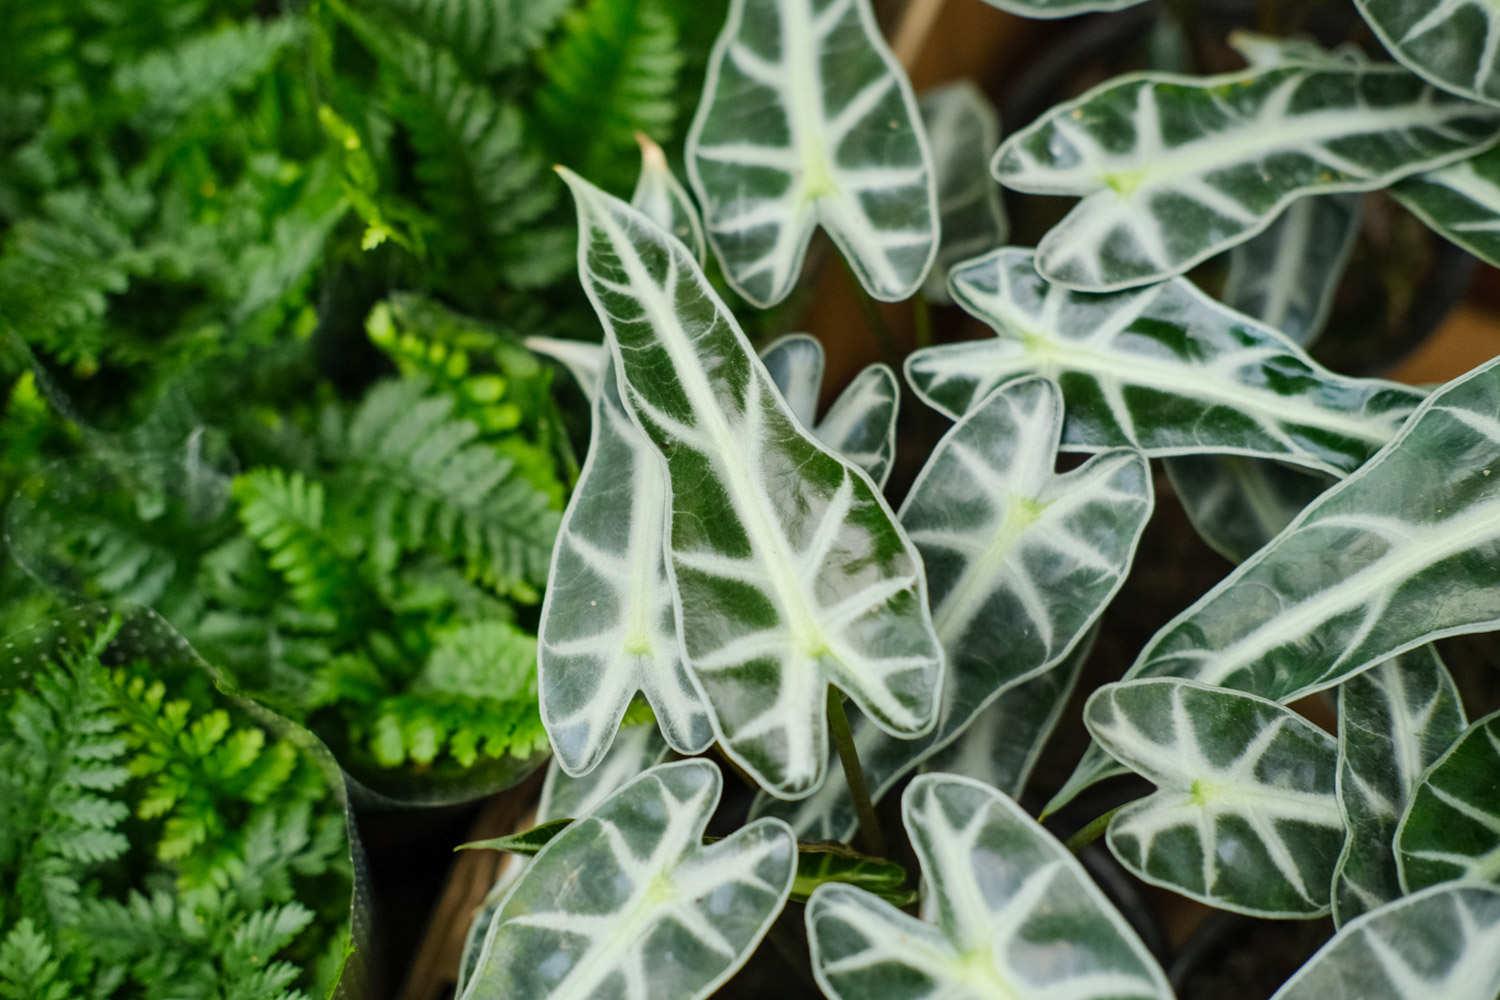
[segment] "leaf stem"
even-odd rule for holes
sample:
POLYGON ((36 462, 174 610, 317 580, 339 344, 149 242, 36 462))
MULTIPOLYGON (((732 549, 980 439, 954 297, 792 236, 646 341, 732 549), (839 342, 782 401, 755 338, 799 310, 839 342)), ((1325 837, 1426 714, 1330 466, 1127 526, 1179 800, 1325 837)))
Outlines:
POLYGON ((931 312, 929 304, 925 296, 920 291, 913 297, 914 329, 915 345, 919 348, 930 346, 932 342, 933 333, 931 312))
POLYGON ((827 712, 831 733, 859 819, 859 829, 861 844, 866 853, 879 857, 886 857, 885 842, 871 798, 847 717, 842 704, 842 695, 830 686, 827 698, 827 712))
POLYGON ((1064 845, 1073 853, 1077 854, 1098 839, 1105 833, 1109 823, 1122 806, 1117 806, 1094 819, 1067 840, 1064 845))

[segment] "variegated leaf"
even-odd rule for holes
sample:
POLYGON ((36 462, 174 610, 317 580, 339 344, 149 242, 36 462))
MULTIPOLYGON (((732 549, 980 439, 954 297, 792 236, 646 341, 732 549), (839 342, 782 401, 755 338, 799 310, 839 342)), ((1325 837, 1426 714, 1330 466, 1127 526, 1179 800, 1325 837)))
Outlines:
POLYGON ((877 299, 894 301, 909 297, 924 280, 938 247, 938 216, 931 158, 908 80, 880 34, 868 0, 732 0, 728 17, 712 53, 703 95, 686 143, 689 178, 704 212, 709 241, 731 285, 750 302, 763 308, 784 300, 797 280, 814 227, 824 227, 868 292, 877 299))
POLYGON ((791 334, 778 339, 761 352, 762 361, 796 417, 822 442, 846 460, 865 470, 879 489, 884 487, 894 463, 900 392, 895 374, 884 363, 865 367, 830 406, 821 421, 815 421, 817 402, 824 372, 824 353, 820 342, 806 334, 791 334))
POLYGON ((525 337, 524 346, 536 353, 541 354, 563 365, 587 397, 592 400, 598 395, 602 381, 607 353, 602 344, 538 336, 525 337))
MULTIPOLYGON (((670 751, 654 724, 623 726, 602 761, 585 775, 573 779, 561 770, 555 757, 549 762, 536 812, 537 824, 588 815, 605 799, 640 774, 663 761, 670 751)), ((525 858, 513 857, 503 869, 496 883, 476 910, 466 934, 454 994, 461 997, 474 970, 495 914, 526 862, 525 858)))
POLYGON ((922 771, 952 773, 984 782, 1019 801, 1032 772, 1076 686, 1083 667, 1093 647, 1098 630, 1097 624, 1061 663, 1051 669, 1010 689, 981 712, 955 741, 922 764, 922 771))
POLYGON ((841 844, 831 843, 815 843, 798 845, 798 866, 790 897, 792 901, 805 903, 820 886, 833 883, 855 886, 895 905, 908 905, 916 900, 916 891, 907 888, 908 878, 906 871, 900 865, 885 859, 865 855, 841 844))
POLYGON ((903 797, 903 820, 924 873, 921 921, 865 892, 838 884, 818 889, 806 910, 806 920, 815 976, 825 995, 836 1000, 909 1000, 1016 998, 1167 998, 1172 993, 1160 968, 1127 924, 1068 851, 1011 800, 976 781, 936 773, 915 779, 903 797))
POLYGON ((940 303, 949 301, 946 283, 949 269, 958 262, 1005 244, 1009 229, 998 188, 988 175, 987 164, 999 144, 1000 120, 992 102, 970 81, 962 80, 923 94, 918 102, 931 149, 936 178, 941 234, 938 256, 923 286, 923 294, 940 303))
POLYGON ((1106 685, 1089 698, 1083 717, 1091 735, 1107 753, 1157 786, 1154 794, 1120 808, 1109 822, 1106 840, 1118 860, 1140 878, 1216 907, 1262 917, 1313 917, 1328 912, 1333 871, 1345 834, 1335 793, 1336 741, 1294 713, 1261 697, 1173 679, 1149 679, 1106 685))
POLYGON ((702 846, 704 830, 721 794, 722 779, 716 766, 702 759, 656 766, 612 795, 588 816, 575 822, 536 855, 501 904, 464 997, 470 1000, 504 997, 553 998, 604 995, 637 1000, 705 997, 734 974, 762 938, 788 897, 795 869, 796 843, 785 825, 770 819, 754 821, 710 846, 702 846))
POLYGON ((1196 531, 1213 549, 1235 564, 1243 561, 1282 531, 1297 515, 1331 483, 1326 477, 1277 462, 1233 456, 1199 455, 1172 458, 1163 463, 1172 485, 1196 531))
POLYGON ((1213 301, 1182 278, 1146 289, 1109 295, 1084 295, 1050 283, 1036 273, 1031 251, 1007 247, 955 268, 949 283, 960 305, 996 329, 997 337, 918 350, 907 359, 907 377, 923 400, 951 417, 966 411, 998 385, 1022 374, 1046 374, 1060 381, 1068 406, 1063 448, 1080 452, 1131 446, 1153 457, 1197 453, 1234 454, 1273 458, 1336 475, 1356 468, 1389 439, 1422 396, 1394 383, 1346 378, 1325 370, 1279 333, 1213 301))
POLYGON ((1466 722, 1458 691, 1433 646, 1425 646, 1379 665, 1346 681, 1339 689, 1338 716, 1339 766, 1337 793, 1348 834, 1335 874, 1332 909, 1338 925, 1403 895, 1393 845, 1398 825, 1423 773, 1463 733, 1466 722))
MULTIPOLYGON (((856 718, 851 726, 867 780, 877 800, 926 758, 951 743, 987 707, 1011 689, 1058 665, 1098 618, 1124 580, 1152 506, 1149 466, 1137 452, 1119 452, 1101 455, 1062 476, 1054 471, 1063 418, 1061 394, 1050 380, 1028 377, 1003 386, 956 424, 942 440, 914 484, 901 511, 901 520, 922 556, 931 588, 933 617, 949 663, 935 729, 927 737, 897 740, 883 738, 866 719, 856 718)), ((808 823, 826 824, 834 837, 842 837, 854 816, 846 791, 833 779, 805 809, 793 804, 763 807, 788 819, 800 833, 808 823)))
POLYGON ((1462 880, 1500 883, 1500 801, 1496 801, 1497 780, 1500 776, 1500 712, 1476 722, 1432 764, 1415 789, 1394 840, 1402 887, 1408 891, 1447 881, 1462 880))
POLYGON ((700 752, 713 741, 712 719, 700 688, 683 663, 664 549, 667 484, 663 460, 642 431, 632 423, 619 396, 613 365, 606 364, 599 395, 594 402, 591 446, 559 531, 538 630, 539 700, 542 714, 558 763, 569 775, 587 774, 607 752, 633 695, 640 690, 651 704, 667 742, 685 755, 700 752))
POLYGON ((687 192, 671 171, 662 148, 642 133, 637 133, 636 138, 641 150, 642 166, 630 203, 686 245, 700 265, 706 261, 706 246, 702 225, 696 208, 687 192))
POLYGON ((1354 194, 1304 198, 1292 204, 1264 232, 1233 249, 1229 255, 1229 271, 1221 298, 1226 304, 1274 328, 1305 348, 1321 333, 1359 228, 1362 198, 1354 194))
POLYGON ((773 793, 792 799, 813 792, 827 765, 826 688, 833 683, 892 736, 922 736, 934 725, 943 654, 931 622, 921 561, 867 474, 828 451, 799 425, 731 315, 683 248, 640 213, 565 171, 579 210, 581 277, 615 355, 629 407, 667 461, 671 491, 668 538, 677 615, 688 662, 711 702, 716 732, 727 753, 773 793))
POLYGON ((1391 192, 1398 201, 1444 238, 1491 265, 1500 267, 1500 150, 1493 150, 1440 169, 1413 177, 1395 186, 1391 192))
POLYGON ((1386 1000, 1491 1000, 1500 993, 1500 891, 1484 885, 1444 885, 1396 901, 1350 922, 1307 962, 1274 996, 1271 1000, 1329 1000, 1333 998, 1380 998, 1386 1000))
POLYGON ((989 4, 1001 10, 1024 17, 1045 19, 1069 17, 1086 13, 1118 11, 1141 3, 1145 0, 984 0, 989 4))
POLYGON ((1174 276, 1262 231, 1290 204, 1304 195, 1373 190, 1480 152, 1500 138, 1500 112, 1457 99, 1392 66, 1291 64, 1215 77, 1139 74, 1114 80, 1057 107, 1000 146, 994 165, 995 176, 1008 187, 1032 193, 1083 196, 1083 200, 1040 241, 1036 266, 1050 279, 1086 291, 1112 291, 1174 276))
POLYGON ((1489 0, 1354 0, 1356 6, 1387 49, 1408 68, 1446 90, 1472 100, 1500 104, 1500 14, 1489 0))
POLYGON ((1493 361, 1435 391, 1377 457, 1315 500, 1282 534, 1155 635, 1131 669, 1130 676, 1176 676, 1237 688, 1285 702, 1328 687, 1405 650, 1444 636, 1493 629, 1500 621, 1500 594, 1495 567, 1500 551, 1500 399, 1500 367, 1493 361))
POLYGON ((1258 69, 1289 65, 1345 66, 1365 64, 1369 61, 1355 44, 1348 43, 1329 51, 1312 38, 1270 35, 1246 30, 1235 30, 1230 33, 1227 42, 1245 61, 1249 67, 1258 69))

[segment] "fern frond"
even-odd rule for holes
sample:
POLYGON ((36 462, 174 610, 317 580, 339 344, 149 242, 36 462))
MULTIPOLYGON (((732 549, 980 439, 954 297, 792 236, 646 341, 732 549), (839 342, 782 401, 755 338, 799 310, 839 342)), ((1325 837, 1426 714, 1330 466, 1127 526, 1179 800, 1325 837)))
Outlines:
POLYGON ((386 9, 404 25, 428 42, 451 52, 469 72, 481 76, 507 69, 524 61, 540 44, 567 7, 569 0, 375 0, 376 5, 386 9))
POLYGON ((541 65, 546 81, 536 94, 533 120, 551 157, 605 186, 627 191, 636 168, 628 153, 635 148, 634 135, 640 131, 662 140, 672 134, 677 110, 677 88, 682 61, 675 23, 660 0, 594 0, 565 16, 563 37, 545 53, 541 65))
POLYGON ((119 67, 114 76, 114 88, 123 101, 131 118, 144 130, 157 135, 165 134, 198 110, 224 100, 226 96, 248 89, 267 73, 283 52, 303 36, 305 27, 298 17, 285 16, 271 20, 254 19, 231 23, 180 42, 169 49, 153 51, 139 61, 119 67))
POLYGON ((357 554, 355 545, 340 535, 327 523, 324 486, 300 474, 274 468, 253 470, 236 478, 232 490, 245 531, 267 555, 268 565, 285 579, 296 602, 304 608, 316 611, 337 611, 344 620, 356 620, 363 612, 364 586, 358 581, 350 560, 357 554))
POLYGON ((544 494, 531 487, 511 461, 477 440, 479 431, 472 422, 455 417, 453 399, 430 394, 425 380, 406 379, 378 384, 359 406, 343 434, 339 468, 340 502, 347 500, 376 537, 388 540, 403 553, 434 549, 464 561, 470 572, 497 588, 533 601, 545 577, 559 518, 544 494))

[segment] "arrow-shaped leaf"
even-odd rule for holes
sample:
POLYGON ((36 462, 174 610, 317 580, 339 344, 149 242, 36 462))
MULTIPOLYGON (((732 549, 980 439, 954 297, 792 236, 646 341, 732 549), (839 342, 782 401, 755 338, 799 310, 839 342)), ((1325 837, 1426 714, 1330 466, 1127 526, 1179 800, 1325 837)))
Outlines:
MULTIPOLYGON (((1027 377, 1004 386, 958 422, 940 442, 911 489, 900 516, 927 569, 935 624, 949 664, 935 727, 928 737, 896 740, 883 737, 866 718, 854 719, 853 733, 871 792, 878 800, 918 764, 956 739, 981 711, 1012 688, 1057 666, 1097 619, 1122 583, 1153 505, 1148 462, 1136 452, 1108 452, 1065 474, 1054 473, 1063 418, 1061 394, 1050 380, 1027 377)), ((829 786, 807 810, 791 804, 766 807, 771 814, 786 816, 799 830, 807 821, 831 825, 833 837, 842 837, 853 813, 844 788, 829 786)))
POLYGON ((836 1000, 1007 997, 1069 997, 1078 1000, 1171 997, 1171 991, 1160 968, 1130 928, 1069 852, 1010 800, 976 781, 935 773, 916 778, 903 796, 903 819, 922 869, 924 886, 921 921, 859 889, 838 885, 822 887, 813 896, 805 914, 815 976, 825 995, 836 1000))
POLYGON ((724 28, 712 52, 704 92, 686 143, 689 178, 704 212, 709 240, 730 284, 751 303, 765 308, 786 298, 797 279, 814 227, 825 227, 870 295, 883 300, 907 299, 921 284, 938 250, 938 219, 931 161, 909 82, 880 34, 868 0, 733 0, 724 28))
POLYGON ((1500 150, 1493 150, 1437 170, 1412 177, 1395 186, 1391 192, 1398 201, 1444 238, 1493 266, 1500 266, 1500 150))
POLYGON ((1142 3, 1144 0, 984 0, 989 4, 999 9, 1019 16, 1044 19, 1069 17, 1086 13, 1116 11, 1142 3))
POLYGON ((798 845, 798 866, 790 897, 795 902, 806 902, 819 886, 835 883, 855 886, 897 906, 906 906, 916 900, 916 892, 907 888, 907 873, 900 865, 882 858, 870 857, 839 843, 815 843, 798 845))
POLYGON ((671 171, 662 149, 646 135, 638 133, 636 137, 641 150, 642 165, 630 203, 686 245, 700 265, 706 261, 705 238, 697 210, 687 192, 671 171))
POLYGON ((795 415, 821 441, 845 459, 865 470, 878 488, 883 488, 894 462, 900 391, 895 374, 884 364, 873 364, 862 370, 829 407, 820 422, 814 419, 824 372, 824 353, 820 342, 807 334, 792 334, 778 339, 761 352, 761 359, 795 415))
POLYGON ((1464 732, 1465 716, 1456 687, 1433 647, 1425 646, 1350 678, 1340 686, 1338 707, 1339 753, 1338 796, 1348 834, 1335 874, 1333 904, 1335 922, 1341 924, 1403 895, 1393 846, 1399 822, 1424 771, 1464 732))
POLYGON ((524 856, 531 856, 536 854, 569 826, 573 821, 568 818, 562 818, 541 823, 513 834, 466 843, 459 846, 458 850, 490 850, 512 853, 524 856))
POLYGON ((736 971, 759 942, 787 899, 795 869, 795 840, 783 823, 759 819, 709 847, 702 844, 704 830, 720 796, 723 781, 713 763, 690 760, 654 767, 605 800, 592 814, 571 824, 535 856, 499 908, 465 995, 468 1000, 502 997, 553 998, 607 995, 638 1000, 663 996, 705 998, 736 971))
POLYGON ((1137 876, 1213 906, 1262 917, 1314 917, 1329 911, 1332 875, 1345 833, 1335 794, 1336 746, 1333 739, 1288 709, 1252 695, 1176 680, 1156 679, 1105 685, 1089 699, 1083 716, 1090 733, 1107 753, 1157 786, 1156 793, 1121 808, 1109 822, 1106 839, 1117 859, 1137 876))
POLYGON ((833 455, 800 426, 730 314, 684 249, 638 212, 565 171, 579 210, 581 278, 611 343, 629 407, 667 461, 672 495, 668 535, 677 614, 688 662, 712 704, 717 733, 728 754, 774 794, 794 798, 811 793, 825 773, 829 746, 824 712, 826 686, 832 682, 891 735, 908 738, 925 734, 934 723, 943 656, 927 608, 925 580, 918 555, 866 473, 833 455))
POLYGON ((1350 922, 1307 962, 1274 996, 1271 1000, 1327 1000, 1334 997, 1381 998, 1388 1000, 1490 1000, 1500 993, 1500 891, 1484 885, 1444 885, 1396 901, 1350 922))
POLYGON ((1387 49, 1408 68, 1446 90, 1470 99, 1495 104, 1500 102, 1500 21, 1495 8, 1483 0, 1355 0, 1355 5, 1387 49))
POLYGON ((997 337, 919 350, 907 358, 907 377, 925 402, 951 416, 964 412, 1000 384, 1023 374, 1047 374, 1059 380, 1068 405, 1062 445, 1068 450, 1093 451, 1125 446, 1155 457, 1207 452, 1272 458, 1335 474, 1355 469, 1390 438, 1421 396, 1394 383, 1344 378, 1322 368, 1282 335, 1208 298, 1183 278, 1141 290, 1107 295, 1084 295, 1050 283, 1036 273, 1030 251, 1008 247, 959 266, 949 281, 958 303, 995 329, 997 337))
POLYGON ((948 302, 947 273, 956 263, 1005 244, 1009 229, 998 188, 988 175, 987 164, 999 144, 1000 122, 993 104, 972 82, 965 80, 922 94, 919 105, 931 149, 936 178, 941 234, 938 256, 923 286, 923 294, 939 302, 948 302))
POLYGON ((1048 278, 1082 290, 1109 291, 1163 280, 1258 234, 1300 196, 1380 189, 1404 177, 1473 155, 1496 143, 1500 112, 1435 91, 1397 66, 1287 64, 1205 79, 1143 73, 1111 81, 1057 107, 1000 146, 993 172, 1008 187, 1032 193, 1083 196, 1083 200, 1039 243, 1037 266, 1048 278))
POLYGON ((1420 779, 1394 838, 1402 888, 1409 891, 1451 880, 1500 882, 1500 804, 1496 800, 1496 777, 1500 772, 1500 712, 1476 722, 1436 760, 1420 779))
POLYGON ((712 722, 702 692, 682 661, 671 588, 664 556, 664 526, 667 503, 666 471, 659 453, 627 414, 618 393, 613 364, 606 364, 594 407, 591 445, 557 538, 538 633, 539 697, 542 715, 559 764, 567 774, 580 775, 592 769, 607 752, 633 695, 641 690, 653 708, 667 743, 684 754, 699 753, 713 741, 712 722))

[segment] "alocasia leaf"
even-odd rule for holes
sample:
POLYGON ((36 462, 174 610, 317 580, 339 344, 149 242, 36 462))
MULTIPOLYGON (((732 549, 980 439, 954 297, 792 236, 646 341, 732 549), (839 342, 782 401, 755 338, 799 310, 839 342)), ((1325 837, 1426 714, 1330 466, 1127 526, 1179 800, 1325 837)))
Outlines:
POLYGON ((1408 891, 1450 880, 1500 882, 1500 803, 1496 796, 1497 775, 1500 771, 1500 712, 1476 722, 1432 764, 1417 786, 1394 839, 1401 884, 1408 891))
POLYGON ((1121 808, 1108 823, 1107 841, 1118 860, 1137 876, 1213 906, 1262 917, 1314 917, 1329 911, 1332 875, 1345 833, 1335 793, 1336 745, 1332 738, 1285 707, 1256 696, 1179 680, 1151 679, 1104 685, 1088 700, 1083 717, 1092 736, 1107 753, 1157 786, 1157 792, 1121 808))
POLYGON ((1338 997, 1396 1000, 1492 1000, 1500 991, 1500 891, 1486 885, 1442 885, 1396 901, 1348 923, 1276 992, 1271 1000, 1327 1000, 1338 997))
MULTIPOLYGON (((635 777, 664 760, 670 750, 654 724, 623 725, 602 761, 587 774, 573 779, 562 771, 555 757, 549 762, 536 812, 536 823, 541 824, 587 815, 605 799, 635 777)), ((466 934, 454 994, 461 997, 475 968, 494 916, 509 889, 526 863, 522 857, 514 857, 503 869, 496 883, 476 911, 466 934)))
POLYGON ((1022 374, 1046 374, 1059 380, 1068 406, 1062 447, 1082 452, 1129 446, 1154 457, 1198 453, 1235 454, 1271 458, 1335 474, 1353 470, 1389 440, 1422 396, 1413 390, 1387 382, 1346 378, 1325 370, 1282 335, 1208 298, 1183 278, 1145 289, 1108 295, 1086 295, 1049 283, 1035 272, 1032 252, 1008 247, 960 265, 950 275, 950 286, 959 304, 995 329, 997 337, 918 350, 907 359, 907 377, 923 400, 952 417, 969 409, 998 385, 1022 374))
POLYGON ((878 488, 883 488, 894 463, 900 392, 895 374, 884 363, 865 367, 830 406, 820 421, 816 419, 816 407, 824 372, 824 353, 820 342, 807 334, 790 334, 778 339, 761 351, 761 359, 795 416, 822 442, 846 460, 865 470, 878 488))
POLYGON ((1011 800, 976 781, 934 773, 916 778, 903 796, 903 820, 922 868, 924 890, 919 920, 859 889, 835 884, 818 889, 805 911, 815 977, 824 994, 834 1000, 897 1000, 1067 997, 1075 1000, 1171 997, 1170 987, 1154 959, 1073 856, 1011 800))
POLYGON ((997 186, 988 175, 987 164, 999 143, 1000 121, 992 102, 971 82, 964 80, 924 93, 918 102, 930 144, 935 172, 941 233, 938 256, 924 284, 922 293, 935 301, 948 302, 946 282, 949 269, 958 262, 1005 244, 1009 228, 997 186))
MULTIPOLYGON (((1123 581, 1153 506, 1148 462, 1137 452, 1108 452, 1065 474, 1054 472, 1063 418, 1061 394, 1052 382, 1028 377, 1001 387, 950 429, 915 482, 899 514, 927 569, 935 625, 949 664, 935 729, 926 737, 896 740, 882 737, 866 718, 855 718, 852 729, 871 793, 878 799, 927 757, 952 742, 984 709, 1015 687, 1058 665, 1101 614, 1123 581)), ((825 824, 834 838, 842 837, 854 815, 845 791, 833 780, 804 810, 799 804, 769 805, 768 812, 788 818, 800 832, 808 823, 825 824)))
POLYGON ((1489 264, 1500 267, 1500 150, 1492 150, 1443 168, 1410 178, 1390 189, 1394 197, 1440 235, 1489 264))
POLYGON ((539 336, 531 336, 524 339, 524 345, 536 353, 541 354, 563 365, 587 396, 592 399, 598 395, 603 376, 606 358, 606 352, 601 344, 539 336))
POLYGON ((706 260, 705 237, 696 208, 687 192, 671 171, 661 148, 647 136, 639 132, 636 137, 641 150, 642 166, 630 203, 685 244, 701 266, 706 260))
POLYGON ((1206 543, 1232 563, 1242 562, 1281 531, 1332 482, 1323 476, 1277 462, 1233 456, 1197 455, 1168 458, 1163 465, 1191 523, 1206 543))
POLYGON ((1156 634, 1131 669, 1130 676, 1175 676, 1237 688, 1284 702, 1329 686, 1408 649, 1444 636, 1487 630, 1500 623, 1500 590, 1495 587, 1494 561, 1500 552, 1500 381, 1500 368, 1492 361, 1439 389, 1418 409, 1394 440, 1366 465, 1319 497, 1278 537, 1156 634))
POLYGON ((1097 636, 1097 624, 1060 664, 1009 690, 983 710, 953 743, 931 756, 922 766, 923 771, 952 773, 976 779, 1018 800, 1074 689, 1097 636))
POLYGON ((591 445, 557 538, 538 630, 538 677, 541 714, 560 766, 572 776, 587 773, 605 755, 632 697, 641 690, 651 704, 667 742, 685 755, 700 752, 713 741, 712 721, 701 691, 682 661, 671 586, 663 553, 667 498, 666 472, 660 454, 628 415, 619 396, 613 365, 606 363, 599 396, 594 401, 591 445))
POLYGON ((1305 198, 1294 203, 1263 232, 1229 252, 1229 269, 1221 299, 1228 305, 1276 329, 1301 346, 1309 346, 1322 331, 1359 228, 1361 195, 1331 195, 1305 198))
POLYGON ((634 209, 565 171, 579 211, 581 281, 607 333, 631 411, 667 461, 670 482, 669 549, 677 613, 688 663, 711 702, 717 734, 728 755, 773 793, 792 799, 813 792, 825 773, 829 745, 825 715, 826 686, 834 684, 892 736, 911 738, 931 731, 944 661, 927 606, 925 578, 918 555, 868 475, 819 444, 792 414, 735 321, 683 247, 634 209))
POLYGON ((605 995, 634 999, 706 997, 735 972, 753 950, 785 903, 794 877, 796 844, 786 825, 771 819, 756 820, 708 847, 702 843, 705 828, 721 794, 722 778, 713 763, 695 759, 657 766, 626 785, 549 842, 528 865, 499 908, 464 997, 473 1000, 496 997, 557 998, 605 995))
POLYGON ((1369 61, 1356 45, 1348 43, 1332 50, 1326 49, 1312 38, 1271 35, 1245 30, 1235 30, 1230 33, 1227 42, 1245 61, 1249 68, 1268 68, 1287 65, 1349 66, 1365 64, 1369 61))
POLYGON ((877 299, 895 301, 911 296, 924 280, 938 247, 938 217, 931 159, 909 82, 879 32, 869 0, 732 0, 728 17, 711 55, 704 91, 686 143, 689 178, 703 208, 710 243, 731 285, 750 302, 764 308, 784 300, 796 282, 814 227, 823 226, 868 292, 877 299))
POLYGON ((1470 99, 1495 104, 1500 102, 1500 14, 1488 0, 1354 0, 1355 5, 1387 49, 1408 68, 1446 90, 1470 99))
POLYGON ((1108 291, 1161 281, 1260 233, 1293 201, 1307 195, 1372 190, 1483 151, 1500 138, 1500 112, 1438 92, 1398 67, 1374 65, 1325 66, 1300 63, 1203 78, 1142 74, 1116 79, 1057 107, 1000 146, 993 172, 1008 187, 1031 193, 1084 196, 1082 201, 1039 243, 1037 266, 1048 278, 1081 290, 1108 291))
POLYGON ((907 873, 900 865, 882 858, 871 857, 837 843, 799 844, 798 851, 798 867, 790 897, 795 902, 805 902, 822 885, 834 883, 855 886, 895 905, 906 905, 916 900, 916 893, 907 887, 907 873))
POLYGON ((459 846, 458 850, 493 850, 525 856, 536 855, 542 848, 570 825, 572 821, 569 817, 544 822, 512 834, 466 843, 459 846))
POLYGON ((1348 834, 1335 874, 1333 902, 1334 919, 1338 925, 1403 895, 1393 844, 1399 822, 1424 771, 1458 738, 1465 726, 1464 712, 1456 687, 1433 647, 1426 645, 1348 679, 1340 686, 1338 709, 1339 769, 1337 792, 1348 834))
POLYGON ((990 5, 1007 12, 1030 18, 1064 18, 1086 13, 1118 11, 1141 3, 1145 0, 984 0, 990 5))

